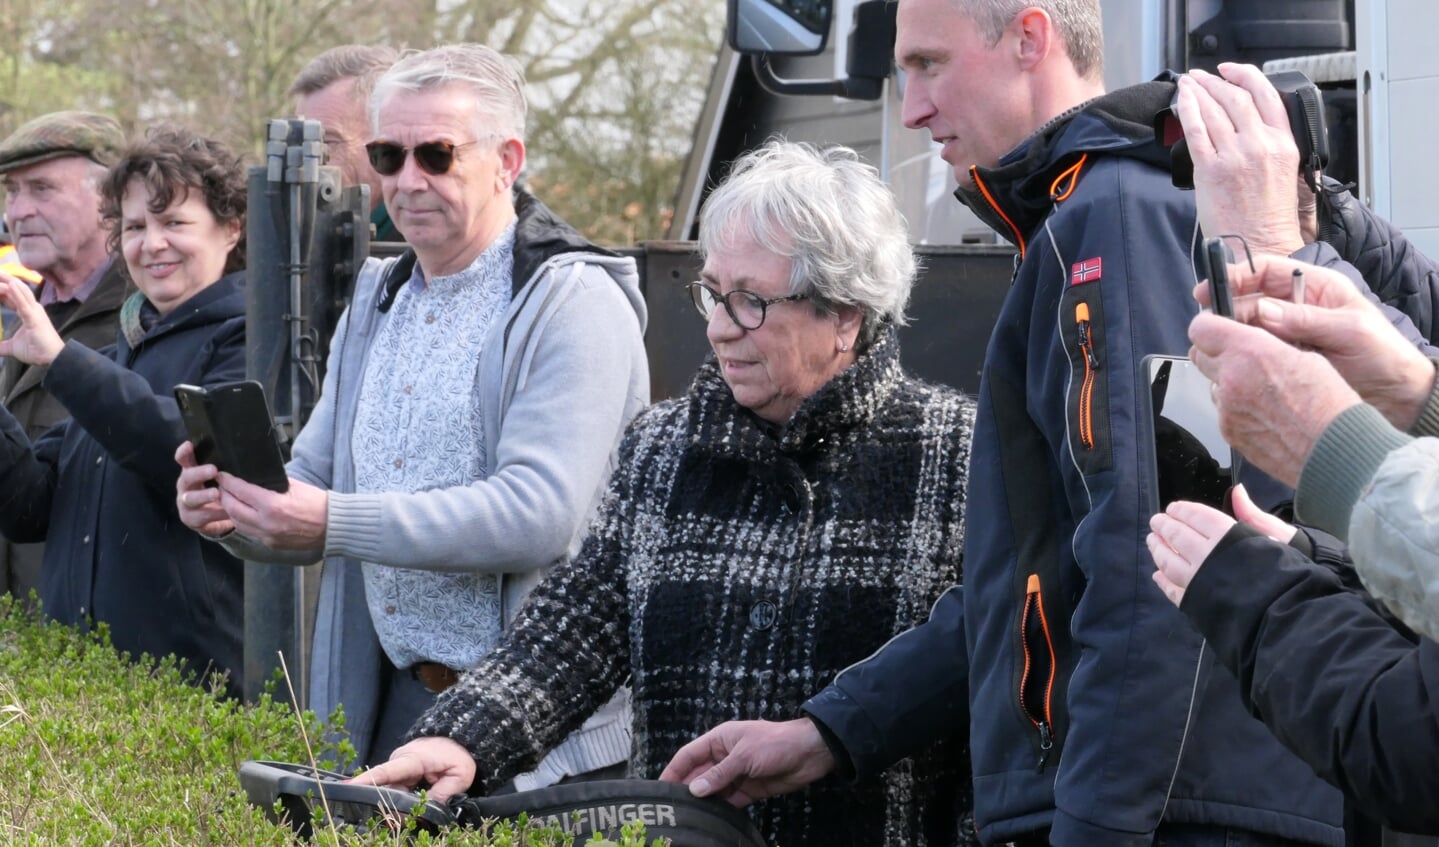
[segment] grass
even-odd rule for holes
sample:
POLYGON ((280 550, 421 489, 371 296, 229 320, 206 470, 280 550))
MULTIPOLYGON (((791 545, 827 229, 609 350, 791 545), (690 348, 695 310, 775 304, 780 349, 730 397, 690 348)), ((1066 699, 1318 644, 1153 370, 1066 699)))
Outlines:
MULTIPOLYGON (((354 754, 347 744, 310 746, 326 726, 314 713, 297 714, 286 698, 268 694, 248 705, 224 699, 209 686, 185 678, 172 660, 128 659, 108 645, 103 626, 86 635, 52 622, 38 621, 25 605, 0 595, 0 845, 128 845, 154 847, 210 845, 273 845, 287 847, 296 843, 288 828, 267 821, 264 811, 248 805, 235 775, 241 762, 250 758, 293 762, 346 761, 354 754)), ((570 841, 557 830, 500 822, 478 830, 452 830, 435 837, 420 833, 413 843, 463 847, 561 847, 570 841)), ((401 844, 400 835, 386 831, 366 833, 334 827, 316 834, 315 843, 327 846, 401 844)), ((645 847, 643 828, 629 831, 615 847, 645 847)), ((343 715, 331 715, 331 728, 343 728, 343 715)))

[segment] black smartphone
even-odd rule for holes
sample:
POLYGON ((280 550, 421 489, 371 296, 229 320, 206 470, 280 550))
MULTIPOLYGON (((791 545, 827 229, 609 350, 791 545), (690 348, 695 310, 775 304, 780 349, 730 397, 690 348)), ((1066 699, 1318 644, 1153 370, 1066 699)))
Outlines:
POLYGON ((278 429, 274 423, 261 385, 252 379, 203 387, 182 384, 175 387, 174 393, 189 439, 193 443, 198 464, 211 464, 248 482, 279 492, 287 491, 288 486, 278 429))
POLYGON ((1220 433, 1218 414, 1210 393, 1210 381, 1187 358, 1151 355, 1142 359, 1142 372, 1147 375, 1150 400, 1148 406, 1152 437, 1154 478, 1150 487, 1152 512, 1161 511, 1175 500, 1197 501, 1227 511, 1227 494, 1234 481, 1233 476, 1237 470, 1237 458, 1220 433))
POLYGON ((1210 285, 1211 301, 1214 314, 1232 319, 1234 315, 1232 293, 1229 284, 1227 269, 1230 259, 1229 251, 1222 238, 1207 238, 1203 242, 1210 285))

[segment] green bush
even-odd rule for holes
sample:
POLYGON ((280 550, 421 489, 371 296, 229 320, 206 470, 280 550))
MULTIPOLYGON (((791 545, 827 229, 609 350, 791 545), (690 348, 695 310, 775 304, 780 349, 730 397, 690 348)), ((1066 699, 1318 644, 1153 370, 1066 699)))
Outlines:
MULTIPOLYGON (((299 716, 286 701, 267 695, 254 705, 241 705, 186 681, 172 660, 130 662, 107 644, 103 627, 86 636, 53 622, 37 622, 22 604, 0 595, 0 845, 294 845, 288 829, 268 822, 261 810, 248 806, 235 774, 243 760, 312 761, 304 737, 318 741, 322 724, 312 712, 299 716)), ((559 847, 570 842, 556 830, 499 824, 482 831, 453 830, 436 839, 420 834, 415 844, 487 847, 559 847)), ((320 833, 315 842, 327 845, 397 844, 396 835, 339 830, 320 833)), ((348 751, 316 747, 315 756, 344 762, 348 751)), ((624 836, 622 847, 644 847, 643 830, 639 829, 624 836)))

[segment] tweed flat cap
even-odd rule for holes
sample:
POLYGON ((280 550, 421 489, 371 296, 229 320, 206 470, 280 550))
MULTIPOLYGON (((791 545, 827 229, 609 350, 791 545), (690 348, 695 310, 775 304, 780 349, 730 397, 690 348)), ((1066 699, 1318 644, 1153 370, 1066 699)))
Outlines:
POLYGON ((105 166, 113 164, 126 140, 117 122, 106 116, 80 111, 60 111, 40 116, 24 124, 0 144, 0 174, 48 160, 65 156, 83 156, 105 166))

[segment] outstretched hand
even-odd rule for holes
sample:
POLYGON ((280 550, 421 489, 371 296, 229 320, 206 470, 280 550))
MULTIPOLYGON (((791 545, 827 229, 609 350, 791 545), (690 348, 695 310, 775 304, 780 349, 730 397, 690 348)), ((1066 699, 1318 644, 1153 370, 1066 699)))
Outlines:
POLYGON ((282 493, 259 486, 222 471, 216 475, 220 505, 233 522, 237 530, 275 550, 323 550, 328 520, 328 491, 298 480, 290 479, 288 490, 282 493))
POLYGON ((1150 522, 1151 531, 1146 540, 1157 569, 1153 575, 1154 582, 1175 606, 1181 605, 1184 595, 1192 580, 1219 542, 1237 522, 1243 522, 1268 537, 1281 543, 1289 543, 1297 532, 1297 528, 1266 512, 1253 502, 1241 484, 1233 489, 1231 501, 1235 514, 1235 518, 1203 504, 1187 501, 1172 502, 1165 511, 1152 516, 1150 522))
POLYGON ((1276 89, 1257 66, 1222 62, 1217 76, 1195 68, 1180 79, 1176 107, 1194 165, 1195 202, 1200 227, 1207 236, 1242 234, 1252 252, 1288 255, 1304 247, 1303 229, 1313 222, 1303 221, 1301 205, 1313 206, 1312 191, 1305 205, 1296 191, 1300 159, 1284 105, 1276 89))
POLYGON ((1260 469, 1291 487, 1297 485, 1301 470, 1322 433, 1343 411, 1361 402, 1361 398, 1320 354, 1298 350, 1263 330, 1202 312, 1190 323, 1191 359, 1213 384, 1212 391, 1224 440, 1260 469))
POLYGON ((687 744, 677 752, 660 776, 661 780, 688 784, 696 797, 719 796, 735 806, 742 807, 761 799, 798 790, 833 771, 837 763, 812 720, 806 717, 786 722, 748 721, 726 722, 687 744))
MULTIPOLYGON (((1292 344, 1321 354, 1356 392, 1401 431, 1413 426, 1434 384, 1434 366, 1422 352, 1400 334, 1379 309, 1364 296, 1349 278, 1333 270, 1274 256, 1256 256, 1254 271, 1243 262, 1230 266, 1230 283, 1235 299, 1235 317, 1292 344), (1296 278, 1303 278, 1303 303, 1293 303, 1296 278)), ((1204 306, 1211 300, 1207 282, 1195 288, 1196 299, 1204 306)))
POLYGON ((24 282, 8 273, 0 272, 0 301, 14 310, 19 320, 11 336, 0 341, 0 356, 11 356, 31 365, 48 366, 63 349, 64 343, 44 309, 38 302, 30 287, 24 282))

